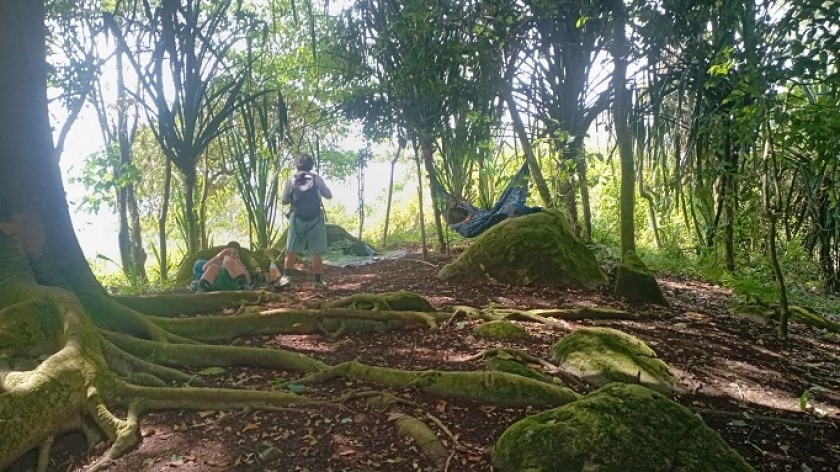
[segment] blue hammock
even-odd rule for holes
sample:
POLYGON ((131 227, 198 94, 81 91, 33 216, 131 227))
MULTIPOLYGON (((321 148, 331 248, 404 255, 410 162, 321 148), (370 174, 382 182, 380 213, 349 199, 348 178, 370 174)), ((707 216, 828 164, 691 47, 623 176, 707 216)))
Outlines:
POLYGON ((438 185, 436 189, 439 198, 445 201, 456 202, 449 209, 460 211, 466 215, 462 221, 449 224, 449 228, 454 230, 464 237, 469 238, 476 237, 491 227, 510 217, 521 216, 542 211, 542 207, 532 207, 525 205, 528 193, 529 174, 526 162, 512 178, 494 205, 488 210, 484 210, 457 199, 438 185))

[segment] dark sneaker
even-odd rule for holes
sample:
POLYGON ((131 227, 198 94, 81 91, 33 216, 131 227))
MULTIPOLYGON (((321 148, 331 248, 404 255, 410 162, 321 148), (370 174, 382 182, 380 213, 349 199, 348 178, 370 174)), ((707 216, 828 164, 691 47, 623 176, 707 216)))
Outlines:
POLYGON ((314 289, 317 290, 325 290, 327 289, 327 285, 325 282, 321 281, 314 281, 314 289))

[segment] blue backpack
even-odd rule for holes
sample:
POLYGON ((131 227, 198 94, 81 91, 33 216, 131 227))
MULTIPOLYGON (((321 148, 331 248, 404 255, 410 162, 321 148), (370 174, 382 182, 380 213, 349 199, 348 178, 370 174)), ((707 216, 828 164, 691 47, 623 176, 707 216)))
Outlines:
POLYGON ((319 190, 315 182, 315 178, 312 174, 305 172, 299 172, 294 178, 292 193, 292 201, 291 208, 296 218, 301 221, 308 222, 316 219, 321 216, 321 202, 319 190))

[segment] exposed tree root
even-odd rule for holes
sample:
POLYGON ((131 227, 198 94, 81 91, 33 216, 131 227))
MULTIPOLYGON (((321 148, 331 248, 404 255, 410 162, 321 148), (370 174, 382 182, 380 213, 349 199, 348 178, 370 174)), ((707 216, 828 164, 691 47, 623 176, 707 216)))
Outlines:
POLYGON ((395 421, 395 425, 399 434, 411 438, 418 446, 425 456, 429 457, 440 470, 446 466, 447 460, 450 456, 449 452, 431 428, 423 421, 414 417, 400 413, 393 413, 389 415, 389 420, 395 421))
POLYGON ((317 372, 327 369, 328 365, 303 354, 283 350, 220 345, 190 345, 168 344, 142 340, 128 336, 108 332, 105 337, 123 350, 150 363, 166 366, 181 367, 233 366, 238 365, 255 366, 300 372, 317 372))
POLYGON ((259 291, 243 291, 239 292, 214 292, 197 295, 186 293, 131 296, 115 296, 114 299, 120 304, 144 314, 152 316, 165 317, 174 317, 182 315, 190 315, 220 311, 227 308, 239 307, 244 303, 255 305, 270 302, 281 302, 288 301, 289 297, 285 295, 271 292, 259 291))
POLYGON ((520 407, 529 405, 551 407, 559 406, 575 400, 580 396, 566 387, 552 385, 515 375, 502 372, 452 372, 430 371, 414 372, 382 367, 370 366, 354 361, 347 361, 327 370, 298 379, 294 383, 316 383, 339 377, 343 377, 400 388, 413 388, 428 394, 449 398, 459 398, 503 406, 520 407))
POLYGON ((150 318, 157 326, 171 333, 205 342, 215 342, 226 341, 242 336, 264 334, 316 334, 322 332, 321 323, 324 318, 345 318, 381 321, 401 320, 407 325, 424 325, 435 330, 439 319, 446 319, 444 314, 407 311, 380 311, 358 310, 344 308, 300 309, 283 308, 234 316, 212 316, 196 318, 180 318, 176 319, 160 318, 150 318))
POLYGON ((560 366, 557 366, 541 358, 513 349, 488 349, 480 352, 464 360, 467 361, 472 361, 484 358, 502 356, 507 356, 523 364, 531 363, 540 365, 548 369, 549 373, 556 376, 562 380, 564 384, 574 387, 576 391, 585 391, 590 388, 575 374, 560 366))
MULTIPOLYGON (((341 335, 360 330, 396 329, 417 326, 433 329, 459 316, 488 320, 507 318, 540 322, 558 329, 569 329, 555 320, 592 317, 628 319, 635 316, 618 310, 582 309, 556 310, 481 310, 470 307, 454 307, 438 312, 392 310, 382 295, 359 294, 322 307, 294 309, 286 308, 255 312, 248 304, 282 300, 286 297, 256 292, 221 293, 196 296, 120 297, 120 303, 97 301, 89 306, 64 289, 23 284, 19 293, 27 295, 7 303, 0 313, 0 364, 11 367, 14 356, 32 358, 37 366, 27 371, 0 371, 0 416, 5 422, 0 430, 0 470, 32 448, 39 449, 39 464, 47 464, 53 437, 69 430, 83 431, 90 445, 103 432, 112 446, 90 470, 101 470, 139 442, 139 418, 151 410, 225 410, 248 409, 275 410, 338 403, 362 397, 387 409, 410 402, 384 392, 357 392, 333 401, 313 401, 293 393, 213 388, 188 387, 201 380, 178 369, 214 366, 256 366, 308 374, 294 383, 315 383, 341 376, 396 388, 413 388, 426 394, 512 407, 556 407, 573 401, 580 396, 569 388, 505 372, 414 372, 366 365, 353 361, 331 366, 309 356, 285 350, 204 344, 248 335, 290 333, 324 333, 341 335), (239 314, 231 316, 174 317, 179 314, 200 313, 239 306, 239 314), (111 412, 112 405, 127 411, 124 419, 111 412), (135 307, 159 316, 139 314, 135 307), (61 411, 47 405, 63 404, 61 411)), ((447 469, 453 455, 423 420, 402 414, 394 419, 399 432, 411 436, 423 452, 441 469, 447 469)), ((537 363, 575 388, 583 385, 572 375, 540 358, 512 350, 491 350, 472 358, 506 355, 525 363, 537 363)), ((448 435, 455 450, 464 449, 442 422, 429 413, 427 418, 448 435)))
POLYGON ((637 314, 621 310, 609 308, 593 308, 589 307, 521 310, 499 308, 484 310, 472 307, 458 305, 447 307, 444 311, 453 315, 489 321, 500 319, 535 321, 564 330, 568 330, 569 326, 553 321, 555 319, 570 321, 575 321, 591 319, 636 320, 640 318, 637 314))

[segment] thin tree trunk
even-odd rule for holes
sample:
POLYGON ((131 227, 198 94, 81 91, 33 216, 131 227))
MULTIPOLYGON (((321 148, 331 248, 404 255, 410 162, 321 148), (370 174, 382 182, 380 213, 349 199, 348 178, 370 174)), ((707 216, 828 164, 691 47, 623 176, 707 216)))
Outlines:
POLYGON ((395 166, 398 161, 401 152, 404 148, 406 143, 405 138, 399 138, 399 146, 394 157, 391 161, 390 176, 389 180, 387 204, 386 211, 382 243, 382 246, 385 247, 387 243, 387 240, 389 225, 390 214, 392 201, 395 166))
POLYGON ((575 151, 575 158, 577 174, 579 181, 579 185, 581 201, 581 206, 583 214, 582 229, 582 235, 583 241, 588 242, 591 240, 592 232, 592 221, 590 197, 588 184, 587 171, 587 167, 584 150, 582 148, 575 151))
POLYGON ((635 196, 635 177, 632 138, 628 122, 630 98, 626 85, 627 62, 629 48, 625 32, 627 16, 623 0, 614 0, 613 55, 614 64, 613 79, 613 86, 615 94, 614 111, 615 128, 621 165, 620 206, 620 234, 622 254, 635 249, 634 200, 635 196))
POLYGON ((777 199, 781 197, 774 191, 776 187, 770 183, 770 176, 772 172, 774 182, 778 175, 775 163, 775 159, 769 125, 765 122, 765 145, 764 150, 762 186, 764 197, 764 203, 765 215, 768 225, 767 241, 768 245, 768 253, 774 277, 777 284, 780 308, 778 334, 780 339, 787 342, 788 336, 789 309, 785 279, 778 258, 776 240, 777 212, 777 199), (775 199, 770 193, 775 193, 775 199), (770 160, 774 161, 772 166, 770 160))
POLYGON ((508 87, 504 92, 512 122, 516 133, 522 146, 524 155, 530 171, 530 174, 536 186, 544 207, 549 208, 553 207, 551 195, 549 188, 544 178, 539 165, 534 155, 533 150, 522 120, 515 103, 512 92, 508 87))
POLYGON ((200 243, 198 221, 195 205, 195 190, 197 182, 197 176, 194 168, 181 169, 184 175, 183 187, 185 204, 185 214, 187 225, 187 233, 186 237, 187 253, 192 254, 201 249, 200 243))
MULTIPOLYGON (((147 280, 145 269, 145 253, 142 248, 142 237, 139 227, 139 213, 134 192, 134 183, 132 179, 128 179, 124 184, 117 183, 120 226, 120 248, 123 259, 123 269, 127 276, 136 278, 143 283, 147 280)), ((129 170, 132 165, 132 141, 128 127, 127 104, 128 94, 125 84, 122 58, 124 51, 119 47, 116 58, 118 103, 117 110, 117 135, 119 146, 119 171, 115 173, 115 177, 129 170)))
POLYGON ((736 177, 738 165, 738 161, 737 154, 733 151, 731 133, 727 131, 724 142, 724 156, 725 162, 724 173, 725 181, 723 198, 725 226, 724 225, 725 248, 725 265, 728 271, 735 272, 735 245, 734 238, 736 189, 737 181, 736 177))
POLYGON ((435 190, 439 185, 433 160, 433 154, 434 150, 433 143, 430 139, 421 136, 420 141, 420 145, 423 161, 428 177, 432 199, 432 203, 434 219, 438 242, 439 251, 445 251, 447 247, 443 232, 443 228, 441 222, 441 215, 440 208, 436 203, 435 195, 435 190))
POLYGON ((364 206, 364 171, 365 163, 363 155, 361 153, 357 156, 358 174, 357 172, 358 194, 358 201, 359 223, 357 239, 361 240, 363 232, 365 211, 364 206))
POLYGON ((147 255, 143 245, 142 231, 141 227, 140 216, 135 190, 134 183, 127 184, 127 198, 130 231, 130 243, 132 254, 132 258, 136 272, 142 281, 147 281, 148 277, 145 266, 147 255))
POLYGON ((639 163, 636 169, 637 175, 636 179, 638 184, 638 189, 640 197, 646 200, 648 204, 647 209, 648 220, 652 231, 656 249, 662 249, 662 244, 659 232, 655 209, 655 203, 653 195, 649 192, 645 186, 643 166, 645 161, 643 150, 643 140, 637 135, 636 156, 640 158, 639 163))
POLYGON ((561 173, 561 182, 559 186, 559 193, 565 204, 567 212, 567 216, 571 227, 576 236, 581 237, 581 227, 576 198, 575 181, 575 174, 574 170, 569 170, 565 165, 566 158, 562 157, 560 162, 563 169, 561 173))
POLYGON ((421 162, 417 147, 415 142, 414 151, 415 149, 415 160, 417 168, 418 184, 418 193, 419 215, 422 250, 422 257, 424 261, 428 261, 429 257, 427 244, 427 240, 425 228, 425 221, 423 203, 423 184, 421 162))
POLYGON ((164 186, 161 210, 158 221, 159 251, 159 256, 160 280, 165 281, 168 277, 167 244, 167 238, 166 225, 168 216, 171 194, 172 168, 172 162, 167 157, 165 167, 164 186))

